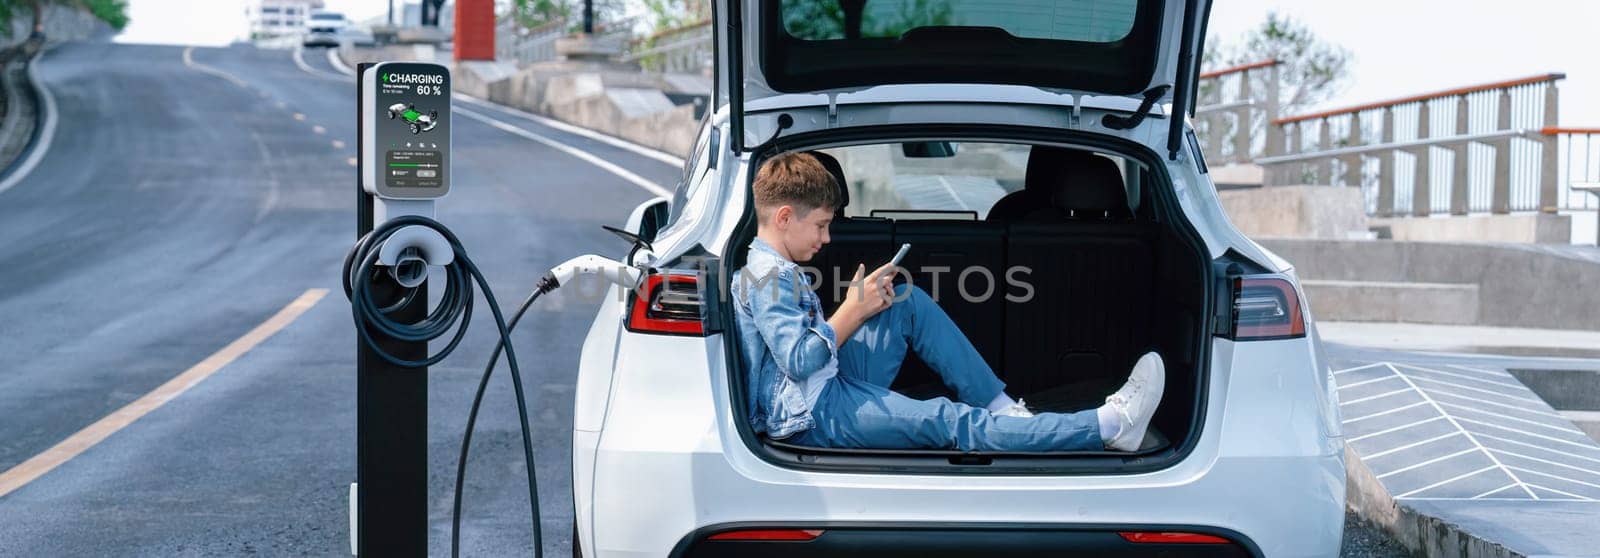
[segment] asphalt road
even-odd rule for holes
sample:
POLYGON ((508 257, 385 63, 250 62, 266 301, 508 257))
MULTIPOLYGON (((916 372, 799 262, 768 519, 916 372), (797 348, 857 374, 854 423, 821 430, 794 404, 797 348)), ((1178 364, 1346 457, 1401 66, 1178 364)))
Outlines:
MULTIPOLYGON (((39 73, 58 101, 60 117, 54 143, 36 170, 0 198, 0 330, 0 468, 10 469, 179 374, 236 339, 310 288, 331 292, 299 319, 207 380, 58 468, 0 500, 0 556, 335 554, 348 551, 346 493, 354 476, 354 333, 337 277, 342 257, 354 239, 354 87, 317 51, 306 53, 307 72, 285 51, 196 48, 188 65, 182 47, 79 43, 60 46, 45 57, 39 73)), ((619 257, 627 247, 598 226, 621 223, 633 207, 654 194, 570 155, 467 118, 456 119, 454 191, 439 207, 439 218, 453 226, 507 305, 520 300, 547 268, 581 252, 619 257)), ((571 511, 568 452, 573 374, 594 306, 556 293, 516 333, 531 391, 547 552, 567 553, 571 511)), ((466 501, 465 548, 472 555, 504 555, 531 549, 522 460, 509 382, 502 372, 480 420, 466 501)), ((454 460, 470 397, 495 337, 481 321, 452 359, 431 370, 432 554, 445 553, 454 460)), ((670 186, 680 171, 660 161, 500 113, 475 111, 595 154, 647 179, 670 186)))
MULTIPOLYGON (((296 59, 289 51, 171 47, 76 42, 47 54, 39 73, 59 104, 59 124, 49 153, 24 181, 0 197, 0 368, 0 471, 10 469, 145 394, 237 339, 311 288, 330 293, 297 320, 196 386, 47 474, 0 499, 0 556, 338 555, 348 551, 346 488, 354 478, 354 332, 338 279, 340 260, 354 238, 354 86, 317 50, 296 59)), ((654 194, 588 162, 470 118, 457 118, 453 194, 439 206, 439 217, 456 230, 507 305, 520 300, 547 268, 575 254, 592 253, 618 257, 626 247, 598 226, 621 223, 632 208, 654 194)), ((557 291, 515 334, 530 383, 547 554, 565 555, 570 545, 569 445, 572 390, 578 351, 596 305, 557 291)), ((508 379, 501 373, 479 424, 465 506, 464 551, 475 556, 526 554, 531 548, 519 439, 508 379)), ((471 394, 495 338, 486 322, 478 323, 454 357, 430 375, 431 555, 446 553, 453 463, 471 394)), ((670 164, 488 107, 464 108, 584 151, 665 187, 672 187, 679 170, 670 164)), ((1400 555, 1380 534, 1353 524, 1347 527, 1346 556, 1400 555)))

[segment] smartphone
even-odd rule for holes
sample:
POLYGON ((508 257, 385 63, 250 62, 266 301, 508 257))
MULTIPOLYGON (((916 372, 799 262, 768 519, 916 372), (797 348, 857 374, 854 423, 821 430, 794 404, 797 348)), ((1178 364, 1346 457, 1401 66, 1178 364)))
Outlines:
POLYGON ((890 263, 891 266, 898 266, 909 251, 911 247, 911 243, 904 243, 900 248, 890 263))

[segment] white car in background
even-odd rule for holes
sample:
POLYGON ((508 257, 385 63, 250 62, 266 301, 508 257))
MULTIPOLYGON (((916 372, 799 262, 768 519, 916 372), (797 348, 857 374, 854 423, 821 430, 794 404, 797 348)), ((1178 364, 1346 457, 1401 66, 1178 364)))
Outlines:
POLYGON ((350 25, 342 13, 323 11, 313 11, 306 20, 306 27, 302 42, 303 47, 326 46, 335 47, 339 45, 341 33, 350 25))
MULTIPOLYGON (((916 0, 743 2, 718 0, 714 4, 717 71, 711 107, 672 199, 655 199, 636 208, 625 227, 643 238, 628 260, 653 269, 638 291, 606 295, 582 350, 576 389, 572 450, 575 556, 727 556, 1335 556, 1341 549, 1345 484, 1343 441, 1332 375, 1293 268, 1234 229, 1224 214, 1186 114, 1195 107, 1199 59, 1210 0, 948 1, 935 10, 916 0), (942 306, 1016 395, 1040 412, 1094 407, 1123 381, 1141 352, 1156 349, 1166 362, 1166 393, 1141 451, 1023 453, 845 450, 800 446, 754 433, 730 290, 756 230, 750 184, 762 160, 795 149, 821 153, 847 199, 830 226, 831 240, 811 262, 824 306, 838 305, 840 277, 887 262, 903 242, 914 246, 902 265, 942 306), (1014 303, 1015 287, 998 278, 1018 266, 1027 268, 1032 297, 1014 303)), ((942 395, 923 364, 909 358, 893 388, 916 398, 942 395)))

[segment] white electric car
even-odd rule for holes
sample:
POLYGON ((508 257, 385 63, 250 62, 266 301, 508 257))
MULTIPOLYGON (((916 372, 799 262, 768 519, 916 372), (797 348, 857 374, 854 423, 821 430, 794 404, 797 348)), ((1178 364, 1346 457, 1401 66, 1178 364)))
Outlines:
MULTIPOLYGON (((1208 0, 865 0, 715 1, 716 92, 675 194, 640 205, 625 226, 644 239, 628 260, 652 270, 639 289, 606 296, 582 349, 573 428, 574 554, 592 557, 642 556, 1334 556, 1340 552, 1345 481, 1342 435, 1331 373, 1292 267, 1239 233, 1226 219, 1186 115, 1193 110, 1208 0), (831 225, 831 240, 808 265, 825 306, 835 306, 855 265, 885 263, 903 242, 914 245, 901 267, 947 311, 1005 382, 1037 412, 1091 408, 1122 383, 1139 354, 1155 349, 1166 361, 1166 392, 1141 451, 1006 453, 827 449, 769 439, 752 428, 730 287, 756 231, 750 184, 762 160, 795 149, 821 153, 848 198, 831 225)), ((943 388, 918 359, 909 358, 893 388, 913 397, 939 397, 943 388)))

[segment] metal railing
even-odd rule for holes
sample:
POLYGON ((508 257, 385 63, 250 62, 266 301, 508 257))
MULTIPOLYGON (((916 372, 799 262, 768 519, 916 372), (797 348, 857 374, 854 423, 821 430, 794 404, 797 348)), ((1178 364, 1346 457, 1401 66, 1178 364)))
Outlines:
POLYGON ((558 19, 534 28, 526 28, 509 18, 504 18, 497 23, 495 34, 497 60, 516 62, 519 67, 534 63, 555 60, 557 56, 555 45, 557 39, 568 35, 567 29, 568 23, 566 19, 558 19))
POLYGON ((1600 210, 1600 195, 1594 192, 1600 191, 1600 128, 1545 128, 1542 133, 1556 138, 1556 143, 1559 147, 1559 166, 1560 208, 1571 210, 1600 210))
POLYGON ((637 62, 643 70, 648 72, 709 74, 713 63, 713 30, 709 19, 672 29, 665 30, 631 42, 621 61, 637 62))
POLYGON ((1194 121, 1206 160, 1223 163, 1246 163, 1262 155, 1267 146, 1281 143, 1281 138, 1274 137, 1278 130, 1269 124, 1279 117, 1279 62, 1274 59, 1206 72, 1200 74, 1200 88, 1194 121))
POLYGON ((1264 167, 1266 185, 1319 184, 1363 187, 1369 214, 1382 217, 1411 215, 1489 213, 1503 214, 1515 211, 1556 212, 1562 205, 1556 135, 1542 133, 1556 126, 1558 99, 1556 82, 1566 76, 1556 73, 1472 86, 1271 121, 1265 155, 1254 162, 1264 167))

